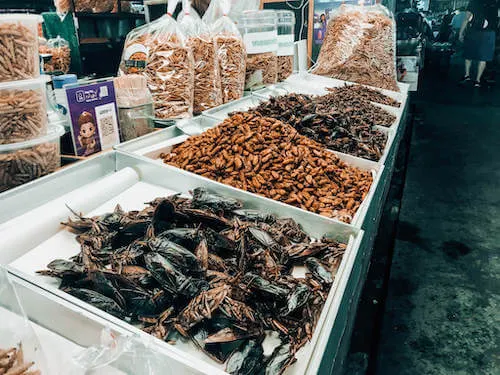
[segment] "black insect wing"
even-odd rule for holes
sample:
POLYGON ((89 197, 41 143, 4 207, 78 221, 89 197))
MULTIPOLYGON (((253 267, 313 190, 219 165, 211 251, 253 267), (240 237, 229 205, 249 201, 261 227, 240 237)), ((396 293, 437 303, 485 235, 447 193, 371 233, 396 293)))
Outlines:
POLYGON ((314 258, 311 257, 306 259, 305 264, 306 266, 313 276, 316 279, 322 283, 326 284, 330 284, 333 282, 333 278, 331 272, 326 269, 321 262, 314 258))
POLYGON ((90 304, 97 308, 102 310, 118 318, 123 319, 126 315, 125 311, 112 299, 105 296, 97 292, 91 290, 85 289, 69 288, 65 288, 64 291, 75 297, 80 299, 85 302, 90 304))
POLYGON ((292 291, 287 300, 287 305, 280 313, 281 316, 286 316, 306 304, 311 294, 310 289, 304 284, 298 284, 294 290, 292 291))
POLYGON ((192 191, 193 198, 191 204, 193 208, 206 208, 214 210, 214 212, 226 212, 241 208, 242 207, 242 203, 235 199, 227 197, 222 197, 216 194, 208 192, 208 191, 202 188, 197 188, 192 191))
POLYGON ((274 350, 272 355, 267 364, 264 374, 267 375, 280 375, 296 360, 294 356, 291 352, 291 345, 288 343, 279 346, 274 350))
POLYGON ((252 375, 257 373, 263 365, 263 349, 260 342, 256 340, 250 340, 240 349, 232 354, 227 363, 226 370, 229 374, 248 375, 252 375))

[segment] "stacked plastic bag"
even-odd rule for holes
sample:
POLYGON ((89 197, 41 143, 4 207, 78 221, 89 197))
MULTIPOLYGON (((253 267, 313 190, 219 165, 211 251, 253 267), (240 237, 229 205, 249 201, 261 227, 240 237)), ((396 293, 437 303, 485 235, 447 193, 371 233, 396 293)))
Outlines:
POLYGON ((242 38, 235 24, 227 15, 231 8, 231 0, 216 0, 211 3, 223 10, 219 18, 210 13, 202 20, 192 8, 189 0, 183 0, 183 10, 177 20, 171 18, 178 1, 169 1, 167 15, 131 31, 126 39, 118 74, 141 74, 146 77, 153 99, 156 119, 173 119, 190 117, 203 111, 229 101, 241 98, 244 90, 246 53, 242 38))
POLYGON ((186 45, 191 49, 193 54, 195 75, 194 82, 194 97, 193 110, 195 114, 222 104, 222 98, 220 74, 215 41, 210 29, 201 19, 192 8, 189 0, 183 0, 183 12, 178 18, 179 24, 186 37, 186 45))

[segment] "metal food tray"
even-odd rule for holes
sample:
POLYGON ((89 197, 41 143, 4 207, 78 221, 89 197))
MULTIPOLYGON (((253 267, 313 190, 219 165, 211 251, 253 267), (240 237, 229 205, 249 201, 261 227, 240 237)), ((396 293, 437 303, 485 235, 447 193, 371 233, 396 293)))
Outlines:
MULTIPOLYGON (((260 97, 256 95, 253 99, 248 97, 208 110, 203 113, 202 118, 194 119, 190 122, 198 123, 202 123, 205 117, 204 123, 198 126, 199 129, 205 130, 218 124, 228 117, 229 113, 237 111, 246 111, 251 108, 256 106, 262 102, 269 99, 264 96, 260 97), (258 99, 254 100, 256 96, 258 99)), ((386 158, 390 151, 393 142, 397 134, 397 127, 393 127, 375 126, 376 129, 386 134, 387 135, 387 139, 381 159, 377 161, 377 163, 384 164, 386 158)), ((186 128, 189 134, 200 134, 193 132, 189 132, 189 129, 196 128, 196 125, 192 126, 189 126, 189 121, 187 121, 188 126, 184 126, 181 130, 180 122, 177 126, 181 132, 186 133, 186 128)), ((393 107, 383 106, 385 109, 397 116, 399 114, 395 112, 393 107)), ((130 148, 126 146, 118 146, 114 149, 121 150, 129 149, 130 152, 130 148)), ((342 152, 331 150, 336 153, 343 154, 342 152)), ((395 123, 399 123, 399 117, 397 118, 395 123)), ((299 88, 298 90, 293 92, 301 92, 299 88)))
POLYGON ((264 100, 254 95, 251 95, 222 105, 202 112, 202 115, 216 120, 222 121, 228 117, 229 113, 236 111, 246 111, 250 108, 254 107, 264 100))
POLYGON ((284 82, 292 82, 296 80, 304 81, 313 84, 322 84, 326 85, 330 87, 336 87, 341 86, 345 84, 356 84, 365 86, 379 91, 386 95, 398 100, 402 102, 406 100, 408 93, 410 85, 402 82, 396 82, 400 90, 399 92, 380 88, 375 86, 365 85, 355 82, 341 80, 325 76, 315 74, 308 72, 301 72, 294 74, 287 78, 284 82))
MULTIPOLYGON (((349 243, 310 343, 297 353, 298 361, 285 373, 290 374, 316 374, 321 365, 328 366, 334 358, 334 353, 323 354, 331 341, 340 339, 350 316, 343 316, 344 322, 336 321, 337 314, 353 304, 352 296, 344 294, 356 281, 356 274, 351 274, 359 257, 358 251, 363 237, 363 231, 344 223, 334 223, 326 218, 258 197, 254 195, 189 174, 174 168, 165 168, 144 159, 118 152, 110 152, 85 161, 40 179, 30 184, 12 190, 0 196, 4 209, 0 214, 0 234, 3 240, 0 262, 6 264, 11 273, 21 278, 26 285, 30 283, 40 286, 43 290, 36 293, 58 301, 63 299, 76 307, 51 325, 60 332, 72 327, 73 312, 85 312, 85 319, 93 320, 106 319, 113 329, 134 333, 142 337, 152 337, 137 328, 59 290, 57 280, 34 274, 36 270, 45 268, 47 263, 56 258, 67 258, 80 251, 75 235, 59 224, 69 216, 67 206, 86 215, 101 214, 110 210, 119 202, 125 210, 138 209, 145 202, 157 196, 179 193, 186 194, 195 187, 202 187, 240 200, 248 207, 296 220, 308 234, 315 238, 327 237, 349 243)), ((183 374, 225 374, 220 365, 215 364, 191 345, 179 342, 174 346, 153 338, 154 344, 169 360, 169 367, 172 372, 183 374)), ((31 298, 34 315, 47 323, 55 316, 59 316, 54 305, 49 304, 40 311, 37 296, 31 298)), ((78 334, 87 335, 89 330, 78 334)))
MULTIPOLYGON (((287 80, 278 85, 268 87, 255 92, 253 95, 258 98, 263 100, 267 100, 272 97, 294 93, 309 95, 324 95, 328 93, 327 88, 342 87, 349 82, 318 76, 301 74, 292 76, 287 80)), ((406 103, 405 95, 386 90, 376 89, 387 96, 401 102, 400 108, 380 104, 375 102, 373 104, 383 109, 396 116, 395 121, 387 126, 379 126, 382 128, 389 128, 393 129, 398 127, 404 107, 406 103)))
MULTIPOLYGON (((62 374, 62 369, 56 367, 67 365, 71 356, 91 346, 101 346, 101 332, 109 326, 109 322, 105 319, 95 315, 27 281, 10 273, 10 279, 17 293, 22 307, 28 318, 39 341, 42 354, 46 362, 47 374, 62 374)), ((99 374, 116 375, 122 375, 131 374, 130 364, 125 361, 117 360, 110 366, 100 369, 99 374)), ((21 320, 20 316, 5 305, 10 301, 0 301, 0 319, 4 322, 9 319, 21 320)), ((130 332, 119 327, 113 327, 112 332, 115 336, 132 336, 130 332)), ((162 362, 172 362, 174 366, 181 367, 160 351, 156 351, 156 355, 161 356, 162 362)), ((38 366, 44 366, 43 360, 38 366)), ((160 371, 160 368, 155 368, 154 371, 160 371)))
MULTIPOLYGON (((126 143, 114 148, 118 151, 122 152, 140 157, 147 161, 162 165, 165 168, 173 168, 191 176, 195 176, 203 181, 207 180, 221 187, 225 187, 226 185, 178 168, 164 164, 160 156, 171 152, 173 146, 180 144, 190 137, 184 134, 178 127, 172 127, 164 131, 155 133, 159 136, 157 138, 152 134, 126 143)), ((372 185, 367 195, 354 216, 350 224, 355 226, 361 228, 366 216, 366 212, 374 195, 381 176, 385 167, 383 164, 335 151, 328 150, 336 155, 343 161, 349 165, 372 172, 373 180, 372 185)), ((252 193, 244 192, 253 196, 257 196, 269 203, 283 205, 290 207, 295 210, 303 211, 305 210, 252 193)), ((389 137, 384 154, 389 152, 393 142, 393 133, 389 133, 389 137)), ((326 218, 336 223, 341 222, 334 218, 326 218)), ((307 211, 305 211, 313 215, 320 216, 320 215, 307 211)), ((218 120, 213 119, 215 125, 218 120)))
MULTIPOLYGON (((204 131, 219 124, 221 121, 203 116, 199 116, 194 118, 176 121, 175 125, 165 129, 148 134, 114 146, 115 150, 125 151, 129 153, 138 153, 142 155, 149 154, 149 148, 152 151, 158 148, 163 142, 168 142, 171 138, 185 137, 181 139, 187 139, 191 135, 201 134, 204 131)), ((160 156, 155 156, 156 158, 160 156)))

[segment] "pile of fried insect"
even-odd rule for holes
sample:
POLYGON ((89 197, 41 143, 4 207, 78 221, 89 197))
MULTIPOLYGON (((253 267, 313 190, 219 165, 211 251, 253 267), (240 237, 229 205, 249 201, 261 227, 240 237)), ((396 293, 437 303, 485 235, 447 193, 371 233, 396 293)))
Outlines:
POLYGON ((295 353, 310 340, 347 245, 328 239, 311 239, 293 219, 280 218, 255 210, 243 208, 241 202, 196 188, 189 199, 176 195, 165 198, 157 198, 140 211, 125 212, 118 206, 114 212, 90 218, 78 215, 64 224, 78 233, 76 238, 82 247, 80 253, 69 260, 54 260, 40 274, 61 278, 60 289, 115 316, 140 326, 145 331, 165 341, 190 340, 201 350, 219 363, 226 363, 226 371, 232 374, 282 374, 295 360, 295 353), (264 352, 265 340, 278 343, 264 352))

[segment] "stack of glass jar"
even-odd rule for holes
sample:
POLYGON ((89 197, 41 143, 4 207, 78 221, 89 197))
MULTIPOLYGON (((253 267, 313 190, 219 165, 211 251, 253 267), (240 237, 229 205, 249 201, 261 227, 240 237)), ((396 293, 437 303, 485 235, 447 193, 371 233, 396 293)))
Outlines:
POLYGON ((57 125, 49 126, 47 115, 46 77, 40 75, 38 44, 38 24, 42 22, 42 17, 35 15, 13 14, 0 15, 0 55, 2 59, 0 66, 0 192, 25 183, 52 172, 60 166, 59 138, 64 131, 62 127, 57 125))

